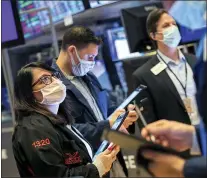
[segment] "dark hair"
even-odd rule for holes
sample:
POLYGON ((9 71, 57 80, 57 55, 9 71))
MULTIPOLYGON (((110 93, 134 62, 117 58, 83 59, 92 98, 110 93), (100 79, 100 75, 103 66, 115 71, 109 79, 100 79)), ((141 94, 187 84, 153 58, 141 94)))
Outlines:
POLYGON ((151 11, 148 16, 147 19, 146 26, 148 34, 149 36, 150 34, 151 33, 155 33, 157 30, 157 24, 163 14, 165 13, 169 14, 168 13, 166 10, 162 9, 156 9, 152 11, 151 11))
POLYGON ((97 37, 92 30, 86 27, 80 26, 75 26, 71 28, 66 32, 65 33, 63 37, 61 49, 65 51, 67 50, 68 46, 73 45, 80 49, 83 48, 84 48, 90 43, 97 44, 95 45, 100 45, 102 42, 101 38, 97 37))
POLYGON ((32 68, 39 68, 44 69, 51 72, 56 72, 54 69, 47 65, 41 62, 34 62, 27 65, 26 65, 19 70, 15 81, 14 92, 14 102, 15 114, 16 122, 20 121, 24 116, 27 116, 35 112, 43 115, 51 119, 53 122, 63 124, 69 124, 73 122, 73 118, 65 107, 65 106, 64 102, 60 104, 58 114, 59 112, 63 118, 64 116, 64 119, 59 116, 55 115, 52 113, 42 105, 35 101, 35 98, 33 94, 32 83, 33 79, 32 72, 32 68))
POLYGON ((154 36, 155 32, 157 32, 157 24, 163 14, 165 13, 169 14, 168 13, 165 9, 156 9, 152 11, 151 11, 148 16, 147 19, 146 24, 147 32, 150 38, 153 42, 154 45, 157 47, 156 43, 154 43, 154 40, 151 38, 150 33, 153 33, 154 36))

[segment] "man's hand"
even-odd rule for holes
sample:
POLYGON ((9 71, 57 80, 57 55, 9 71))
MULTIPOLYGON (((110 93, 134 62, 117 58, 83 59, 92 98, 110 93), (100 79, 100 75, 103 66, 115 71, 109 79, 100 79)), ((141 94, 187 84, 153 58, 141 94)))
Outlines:
MULTIPOLYGON (((134 109, 135 109, 135 106, 131 104, 129 106, 128 104, 128 109, 129 113, 126 118, 123 124, 124 127, 127 128, 131 125, 138 119, 138 115, 134 109)), ((120 115, 125 112, 125 109, 120 109, 116 111, 115 112, 111 117, 109 120, 110 126, 111 127, 112 127, 115 121, 118 117, 120 115)))
POLYGON ((131 104, 129 104, 127 108, 128 108, 129 113, 125 120, 123 124, 124 127, 127 128, 131 125, 136 121, 137 121, 138 117, 138 115, 134 109, 135 109, 135 106, 131 104))
POLYGON ((120 115, 125 112, 125 109, 120 109, 114 112, 114 113, 109 120, 110 126, 111 128, 118 117, 120 115))
POLYGON ((147 140, 150 140, 150 134, 156 137, 155 143, 158 143, 164 146, 167 146, 179 151, 184 151, 192 147, 193 134, 195 131, 195 130, 194 126, 189 125, 181 123, 174 121, 163 120, 159 120, 148 125, 141 131, 142 136, 147 140))
POLYGON ((141 154, 145 157, 144 158, 151 160, 152 162, 149 163, 148 170, 153 173, 154 176, 157 177, 185 177, 183 176, 183 172, 185 161, 185 160, 177 156, 173 155, 156 152, 150 150, 146 150, 141 154))

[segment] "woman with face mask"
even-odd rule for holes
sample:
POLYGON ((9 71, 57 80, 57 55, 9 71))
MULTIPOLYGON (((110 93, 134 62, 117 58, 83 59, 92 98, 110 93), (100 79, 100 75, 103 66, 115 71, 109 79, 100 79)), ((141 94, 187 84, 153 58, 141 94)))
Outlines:
POLYGON ((15 84, 14 94, 16 124, 12 140, 14 156, 16 161, 19 172, 21 177, 97 177, 101 177, 107 173, 116 159, 116 155, 119 151, 119 147, 115 147, 112 151, 107 149, 95 158, 94 162, 92 162, 93 153, 90 145, 83 137, 79 131, 72 126, 73 121, 71 116, 64 107, 64 100, 66 96, 66 87, 59 79, 59 74, 45 64, 39 63, 30 63, 22 68, 18 73, 15 84), (59 115, 56 114, 59 109, 59 115))

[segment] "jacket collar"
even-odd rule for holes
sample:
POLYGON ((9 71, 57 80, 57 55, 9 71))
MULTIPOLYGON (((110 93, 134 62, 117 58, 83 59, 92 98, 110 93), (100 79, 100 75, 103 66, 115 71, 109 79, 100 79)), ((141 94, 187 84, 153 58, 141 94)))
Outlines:
MULTIPOLYGON (((163 71, 159 73, 159 74, 155 76, 155 78, 159 78, 162 79, 162 83, 164 88, 168 88, 169 91, 174 95, 178 102, 181 106, 182 107, 185 109, 184 103, 183 102, 174 84, 173 83, 165 70, 163 70, 163 71)), ((160 61, 157 56, 156 54, 151 60, 151 66, 153 67, 159 63, 160 61)))
MULTIPOLYGON (((157 53, 161 56, 162 60, 164 60, 166 64, 173 63, 177 64, 176 63, 176 62, 165 55, 159 50, 157 50, 157 53)), ((178 52, 179 60, 182 61, 186 62, 186 59, 182 52, 178 49, 178 52)))

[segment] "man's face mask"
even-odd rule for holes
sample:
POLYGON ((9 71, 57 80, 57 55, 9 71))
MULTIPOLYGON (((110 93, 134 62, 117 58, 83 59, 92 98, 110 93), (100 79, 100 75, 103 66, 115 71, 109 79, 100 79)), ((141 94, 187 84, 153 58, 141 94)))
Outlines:
POLYGON ((83 59, 81 59, 77 52, 77 51, 75 47, 75 51, 78 61, 79 59, 79 63, 77 64, 76 65, 74 59, 71 55, 72 69, 73 75, 78 76, 83 76, 87 74, 90 70, 92 70, 95 64, 95 61, 90 61, 83 59))
POLYGON ((177 26, 173 25, 169 27, 164 30, 162 31, 164 32, 156 32, 158 33, 162 33, 163 35, 163 40, 158 40, 161 41, 166 45, 169 47, 173 47, 173 48, 177 47, 181 39, 181 36, 177 26))
POLYGON ((206 27, 206 1, 175 1, 169 11, 169 14, 173 16, 178 23, 192 30, 201 29, 206 27))

